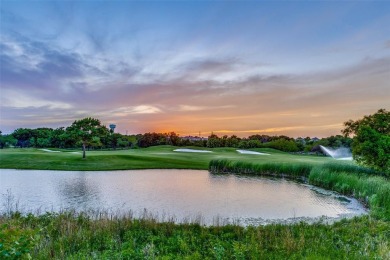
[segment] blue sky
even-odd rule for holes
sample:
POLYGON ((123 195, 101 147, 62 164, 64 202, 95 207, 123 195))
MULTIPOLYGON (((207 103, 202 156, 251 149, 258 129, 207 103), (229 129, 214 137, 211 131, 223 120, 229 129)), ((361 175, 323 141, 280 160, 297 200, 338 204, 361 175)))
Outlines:
POLYGON ((126 1, 0 1, 1 58, 0 62, 1 106, 0 129, 5 133, 19 127, 64 126, 87 115, 99 118, 105 123, 117 123, 119 131, 135 133, 154 131, 176 131, 183 135, 201 132, 205 133, 236 134, 243 136, 255 133, 324 136, 340 133, 342 122, 375 112, 379 108, 389 108, 390 88, 390 2, 386 1, 126 1))

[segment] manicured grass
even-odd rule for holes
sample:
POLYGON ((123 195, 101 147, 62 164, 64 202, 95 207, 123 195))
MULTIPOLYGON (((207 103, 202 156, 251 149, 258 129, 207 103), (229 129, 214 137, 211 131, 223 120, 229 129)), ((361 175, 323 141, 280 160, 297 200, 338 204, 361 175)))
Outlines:
POLYGON ((4 149, 0 150, 0 168, 17 169, 40 169, 63 170, 109 170, 142 169, 208 169, 209 161, 215 159, 228 159, 234 161, 251 162, 255 162, 259 164, 266 163, 304 163, 316 165, 332 161, 329 157, 294 155, 271 149, 253 149, 251 150, 269 153, 269 156, 259 155, 240 154, 233 148, 220 148, 208 149, 196 147, 191 147, 194 149, 212 150, 212 153, 194 153, 174 152, 174 150, 181 147, 165 146, 157 146, 143 149, 117 150, 115 151, 87 151, 87 158, 83 160, 81 154, 71 153, 80 151, 74 151, 62 150, 62 152, 52 153, 30 148, 26 149, 4 149))

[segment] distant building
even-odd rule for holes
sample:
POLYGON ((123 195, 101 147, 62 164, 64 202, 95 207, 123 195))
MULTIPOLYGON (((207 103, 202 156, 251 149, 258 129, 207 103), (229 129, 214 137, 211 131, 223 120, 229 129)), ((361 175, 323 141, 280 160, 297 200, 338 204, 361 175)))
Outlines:
POLYGON ((311 139, 311 141, 316 142, 320 140, 319 138, 315 137, 311 139))
POLYGON ((195 141, 199 141, 208 140, 208 138, 206 137, 190 136, 185 136, 180 138, 183 140, 195 141))

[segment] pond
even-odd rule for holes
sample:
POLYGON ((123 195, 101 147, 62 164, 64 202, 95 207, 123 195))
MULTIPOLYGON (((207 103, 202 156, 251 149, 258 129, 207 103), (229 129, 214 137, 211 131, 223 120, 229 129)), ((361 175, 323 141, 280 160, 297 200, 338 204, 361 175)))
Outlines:
POLYGON ((8 203, 12 200, 13 205, 18 204, 18 209, 22 212, 44 213, 46 211, 57 211, 71 209, 78 211, 99 211, 112 212, 116 214, 132 213, 135 217, 152 216, 162 221, 172 220, 176 222, 199 222, 205 225, 234 223, 242 225, 255 225, 279 222, 313 221, 320 219, 335 220, 345 217, 350 217, 367 213, 363 206, 355 199, 347 197, 309 185, 289 180, 260 177, 253 177, 233 175, 214 175, 207 171, 193 170, 152 170, 100 171, 57 171, 35 170, 16 170, 0 169, 0 191, 2 195, 0 209, 4 213, 9 207, 8 203))

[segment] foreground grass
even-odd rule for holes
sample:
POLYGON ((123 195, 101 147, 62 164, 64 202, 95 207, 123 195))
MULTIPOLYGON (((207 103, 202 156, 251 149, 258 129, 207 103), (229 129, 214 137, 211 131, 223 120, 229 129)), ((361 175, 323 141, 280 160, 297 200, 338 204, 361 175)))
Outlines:
POLYGON ((294 155, 271 149, 254 149, 252 150, 264 152, 272 154, 268 156, 240 154, 233 148, 218 148, 210 149, 195 147, 193 149, 211 150, 213 153, 193 153, 173 152, 179 147, 169 146, 158 146, 141 149, 120 150, 112 151, 91 151, 87 152, 87 158, 83 160, 81 154, 73 152, 81 152, 76 150, 72 151, 58 150, 62 152, 52 153, 33 148, 23 149, 0 149, 0 168, 7 169, 36 169, 59 170, 114 170, 137 169, 208 169, 210 160, 223 158, 238 161, 264 163, 306 163, 316 165, 332 161, 330 158, 318 156, 310 156, 294 155))
POLYGON ((39 216, 28 215, 23 217, 17 214, 7 217, 0 218, 0 237, 2 241, 0 245, 0 258, 5 259, 17 258, 21 255, 35 259, 304 259, 390 259, 390 222, 374 219, 368 216, 341 221, 332 225, 302 223, 291 225, 274 224, 265 226, 243 228, 238 226, 203 227, 197 224, 190 224, 158 223, 152 219, 110 218, 103 217, 93 220, 84 214, 78 215, 68 212, 58 214, 50 213, 39 216))

